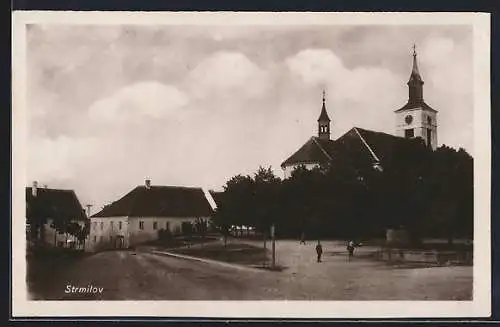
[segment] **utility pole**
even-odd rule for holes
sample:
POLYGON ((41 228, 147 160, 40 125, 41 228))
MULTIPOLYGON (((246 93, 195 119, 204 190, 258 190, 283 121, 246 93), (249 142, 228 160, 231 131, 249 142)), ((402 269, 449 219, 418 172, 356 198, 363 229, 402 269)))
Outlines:
POLYGON ((275 227, 274 223, 271 227, 272 246, 272 267, 275 268, 276 259, 275 250, 275 227))

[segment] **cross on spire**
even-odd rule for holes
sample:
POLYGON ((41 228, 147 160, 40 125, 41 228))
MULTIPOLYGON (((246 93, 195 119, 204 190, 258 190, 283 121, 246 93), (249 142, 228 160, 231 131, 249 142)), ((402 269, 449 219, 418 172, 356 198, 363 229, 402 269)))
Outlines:
POLYGON ((416 53, 416 44, 414 43, 412 48, 413 50, 413 55, 415 58, 417 54, 416 53))
POLYGON ((325 102, 325 97, 326 93, 324 89, 323 90, 323 98, 322 99, 324 105, 325 102))

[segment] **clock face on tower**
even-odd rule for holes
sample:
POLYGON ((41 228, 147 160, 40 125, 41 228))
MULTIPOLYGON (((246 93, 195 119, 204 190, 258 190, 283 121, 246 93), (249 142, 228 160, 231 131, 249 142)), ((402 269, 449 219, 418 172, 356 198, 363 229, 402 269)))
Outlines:
POLYGON ((407 115, 405 118, 406 125, 407 123, 408 125, 412 123, 413 119, 411 115, 407 115))

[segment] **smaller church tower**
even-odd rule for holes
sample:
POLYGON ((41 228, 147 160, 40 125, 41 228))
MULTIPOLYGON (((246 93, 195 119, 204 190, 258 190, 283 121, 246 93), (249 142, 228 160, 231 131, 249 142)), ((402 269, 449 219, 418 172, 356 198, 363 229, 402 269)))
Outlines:
POLYGON ((318 135, 319 139, 330 140, 330 123, 331 121, 328 115, 326 110, 325 99, 325 92, 323 89, 322 109, 320 115, 318 119, 318 135))
POLYGON ((437 146, 437 111, 425 103, 423 96, 423 80, 420 74, 417 62, 417 54, 414 44, 413 49, 413 62, 411 74, 408 83, 409 93, 408 102, 401 108, 395 111, 397 122, 397 135, 402 137, 409 138, 419 137, 423 139, 426 145, 435 150, 437 146))

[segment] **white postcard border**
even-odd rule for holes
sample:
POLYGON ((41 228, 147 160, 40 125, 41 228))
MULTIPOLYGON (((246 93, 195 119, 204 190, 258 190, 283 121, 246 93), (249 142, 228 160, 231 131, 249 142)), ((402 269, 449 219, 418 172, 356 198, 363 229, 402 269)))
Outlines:
POLYGON ((283 13, 187 12, 64 12, 18 11, 13 13, 12 29, 13 33, 12 46, 13 67, 12 72, 13 91, 12 98, 12 304, 12 317, 32 316, 43 317, 55 316, 64 317, 116 316, 129 317, 191 317, 250 318, 389 318, 486 317, 491 314, 491 290, 490 183, 491 179, 490 80, 490 15, 483 13, 283 13), (115 24, 208 25, 413 25, 472 25, 474 30, 474 211, 474 234, 473 301, 104 301, 31 301, 27 299, 25 249, 25 208, 24 189, 27 184, 25 169, 26 159, 26 133, 27 129, 26 110, 26 24, 88 24, 111 25, 115 24))

